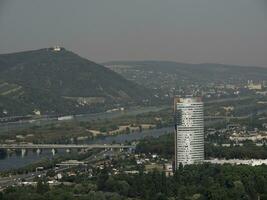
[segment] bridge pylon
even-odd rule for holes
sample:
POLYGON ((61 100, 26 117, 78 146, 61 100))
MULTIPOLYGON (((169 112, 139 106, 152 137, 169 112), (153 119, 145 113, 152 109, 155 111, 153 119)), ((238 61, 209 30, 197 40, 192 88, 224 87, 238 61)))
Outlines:
POLYGON ((37 155, 39 156, 41 153, 41 149, 38 148, 36 151, 37 155))
POLYGON ((22 148, 24 149, 21 149, 21 157, 23 158, 26 154, 26 149, 22 148))
POLYGON ((51 150, 53 156, 55 156, 56 152, 56 151, 53 147, 51 150))

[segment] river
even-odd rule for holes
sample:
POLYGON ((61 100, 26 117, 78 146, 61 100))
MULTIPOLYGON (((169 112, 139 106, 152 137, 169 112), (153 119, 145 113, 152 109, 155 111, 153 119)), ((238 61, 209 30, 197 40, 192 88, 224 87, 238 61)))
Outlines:
MULTIPOLYGON (((145 130, 142 132, 138 132, 127 134, 122 134, 113 136, 109 136, 102 138, 89 141, 85 142, 88 144, 102 144, 121 143, 130 142, 143 139, 147 137, 151 137, 156 138, 163 135, 171 133, 173 131, 173 127, 163 127, 165 128, 157 129, 145 130)), ((21 154, 17 154, 13 153, 12 155, 7 156, 4 158, 0 158, 0 171, 6 170, 9 169, 16 169, 30 164, 46 158, 51 159, 53 158, 52 152, 48 150, 43 150, 41 154, 39 155, 38 156, 36 152, 29 151, 26 153, 28 154, 23 157, 22 158, 21 154)), ((221 122, 223 120, 215 120, 211 121, 206 121, 205 124, 206 127, 212 125, 216 124, 221 122)), ((65 153, 65 151, 59 149, 56 155, 61 155, 65 153)))
MULTIPOLYGON (((30 164, 46 158, 51 159, 53 158, 52 152, 48 150, 43 150, 41 154, 39 155, 38 156, 36 152, 28 151, 27 154, 23 157, 22 158, 21 154, 12 153, 11 155, 7 156, 4 158, 0 158, 0 171, 1 171, 9 169, 16 169, 30 164)), ((144 132, 138 132, 129 134, 125 134, 114 136, 110 136, 100 139, 93 140, 88 142, 90 144, 109 144, 114 142, 117 143, 123 143, 128 141, 129 142, 142 139, 146 137, 153 137, 155 138, 160 136, 166 134, 170 133, 173 129, 174 128, 168 127, 165 128, 157 129, 142 131, 144 132)), ((59 150, 56 155, 60 155, 64 154, 64 151, 60 150, 59 150)))
POLYGON ((46 126, 44 125, 63 123, 68 121, 72 121, 72 120, 81 122, 84 121, 98 120, 109 119, 125 116, 130 116, 147 113, 152 112, 157 112, 164 109, 168 108, 168 106, 151 106, 149 107, 134 107, 121 111, 107 112, 97 113, 87 114, 73 115, 73 118, 70 120, 65 120, 59 121, 58 118, 52 117, 43 117, 38 119, 32 120, 25 120, 16 122, 0 123, 0 134, 5 134, 11 132, 27 129, 31 127, 40 126, 46 126))

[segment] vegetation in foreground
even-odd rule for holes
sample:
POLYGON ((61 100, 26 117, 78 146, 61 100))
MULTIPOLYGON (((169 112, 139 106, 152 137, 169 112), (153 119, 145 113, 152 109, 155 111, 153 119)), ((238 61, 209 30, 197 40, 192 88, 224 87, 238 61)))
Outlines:
POLYGON ((63 184, 57 186, 49 187, 45 180, 39 180, 36 187, 31 186, 13 187, 6 189, 0 196, 0 200, 55 200, 59 199, 70 200, 150 200, 194 200, 223 200, 227 199, 232 200, 245 199, 249 200, 256 199, 267 199, 267 166, 260 166, 256 167, 246 166, 240 166, 203 164, 204 165, 194 165, 182 167, 172 177, 166 177, 165 173, 156 171, 148 173, 144 173, 141 169, 138 174, 127 174, 109 175, 112 169, 107 167, 102 170, 96 170, 94 177, 88 177, 86 174, 74 176, 64 180, 68 181, 69 185, 63 184))

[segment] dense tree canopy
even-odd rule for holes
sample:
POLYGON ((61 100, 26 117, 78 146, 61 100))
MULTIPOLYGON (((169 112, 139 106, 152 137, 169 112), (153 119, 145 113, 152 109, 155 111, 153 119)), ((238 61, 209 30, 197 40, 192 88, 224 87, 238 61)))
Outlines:
POLYGON ((204 165, 193 165, 182 167, 171 177, 166 177, 164 172, 155 171, 148 173, 141 171, 137 174, 128 174, 110 175, 111 168, 105 168, 102 170, 98 171, 95 178, 90 178, 87 176, 82 177, 76 176, 72 181, 73 186, 67 186, 61 185, 49 188, 45 182, 38 182, 37 187, 26 186, 22 187, 8 188, 5 192, 0 194, 0 200, 37 200, 43 199, 50 200, 59 199, 70 200, 74 199, 81 200, 141 200, 181 200, 193 200, 197 199, 202 200, 223 200, 227 199, 232 200, 245 199, 249 200, 258 199, 267 199, 267 166, 264 165, 256 167, 242 165, 238 166, 224 165, 202 164, 204 165))

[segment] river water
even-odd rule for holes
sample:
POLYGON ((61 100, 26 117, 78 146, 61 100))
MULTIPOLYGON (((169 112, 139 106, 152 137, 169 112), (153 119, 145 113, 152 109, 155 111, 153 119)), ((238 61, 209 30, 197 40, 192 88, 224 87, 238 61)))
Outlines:
MULTIPOLYGON (((88 114, 73 115, 73 119, 69 121, 80 121, 78 122, 87 121, 105 119, 110 119, 125 116, 129 116, 141 114, 151 112, 155 112, 168 108, 167 106, 162 106, 154 107, 156 106, 153 106, 149 107, 134 107, 123 111, 107 112, 88 114)), ((59 122, 57 118, 42 118, 38 119, 32 120, 27 120, 15 122, 4 123, 0 123, 0 135, 3 133, 11 133, 15 131, 23 130, 28 128, 37 126, 38 127, 53 124, 63 123, 67 121, 63 120, 59 122)))
MULTIPOLYGON (((53 158, 52 152, 49 150, 43 150, 41 154, 39 155, 38 156, 36 152, 28 151, 27 153, 24 157, 19 153, 12 153, 11 155, 7 156, 4 158, 0 158, 0 171, 2 171, 8 169, 16 169, 30 164, 46 158, 51 159, 53 158)), ((165 128, 157 129, 142 131, 144 132, 138 132, 129 134, 125 134, 114 136, 109 136, 101 139, 97 139, 92 141, 86 142, 89 144, 109 144, 114 142, 116 143, 120 143, 129 142, 142 139, 146 137, 153 137, 155 138, 160 136, 166 134, 170 133, 173 129, 171 127, 167 127, 165 128)), ((64 154, 64 151, 60 150, 59 150, 56 155, 60 155, 64 154)))
MULTIPOLYGON (((146 137, 151 137, 156 138, 163 135, 171 133, 173 131, 173 127, 166 127, 164 128, 158 129, 146 130, 142 132, 134 132, 134 133, 118 135, 114 136, 110 136, 99 139, 93 140, 88 142, 88 144, 102 144, 121 143, 144 139, 146 137)), ((14 153, 4 158, 0 158, 0 171, 19 168, 40 160, 46 158, 52 159, 53 157, 51 150, 43 150, 39 156, 36 152, 28 151, 26 156, 22 157, 20 153, 14 153)), ((133 114, 133 111, 124 113, 117 112, 119 113, 90 115, 80 116, 75 116, 81 121, 90 119, 101 118, 112 118, 124 115, 128 115, 144 113, 141 109, 136 109, 133 114)), ((221 122, 221 120, 215 120, 211 121, 206 121, 205 126, 216 124, 221 122)), ((154 108, 150 108, 144 111, 147 112, 151 112, 157 110, 154 108)), ((61 155, 66 152, 63 150, 58 150, 57 155, 61 155)), ((1 126, 0 128, 0 134, 1 132, 1 126)), ((159 108, 156 109, 160 110, 159 108)))

